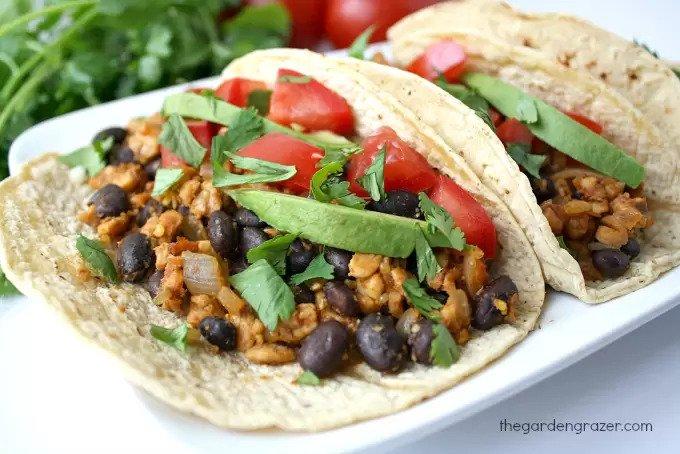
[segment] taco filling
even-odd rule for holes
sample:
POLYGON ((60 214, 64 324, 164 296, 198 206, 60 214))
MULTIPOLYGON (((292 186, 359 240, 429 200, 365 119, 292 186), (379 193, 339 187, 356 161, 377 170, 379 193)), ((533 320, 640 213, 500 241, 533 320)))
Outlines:
MULTIPOLYGON (((192 90, 167 97, 161 114, 133 120, 124 128, 109 128, 96 135, 92 145, 59 158, 71 167, 74 178, 84 166, 94 191, 78 218, 95 229, 98 239, 79 237, 77 247, 83 257, 82 276, 145 286, 157 305, 187 318, 185 324, 173 327, 151 326, 153 337, 183 350, 187 342, 219 351, 239 350, 253 363, 275 365, 298 361, 305 372, 298 382, 309 385, 357 359, 382 372, 397 372, 406 361, 449 367, 458 358, 458 346, 466 343, 472 330, 487 330, 512 320, 518 300, 516 284, 506 275, 490 280, 486 263, 496 255, 496 229, 482 206, 462 188, 432 167, 391 128, 383 127, 367 137, 356 136, 352 110, 342 96, 304 74, 282 69, 271 89, 262 82, 238 78, 225 81, 217 90, 192 90)), ((560 224, 555 231, 586 250, 594 238, 611 248, 632 247, 634 230, 652 221, 617 217, 644 203, 644 198, 625 189, 618 181, 592 174, 581 166, 577 175, 556 150, 547 150, 544 181, 555 192, 544 198, 546 213, 554 213, 560 224), (598 233, 602 225, 614 230, 625 220, 625 238, 598 233)))
MULTIPOLYGON (((602 137, 603 128, 595 121, 577 112, 562 112, 540 100, 494 77, 469 71, 466 65, 467 58, 463 46, 452 40, 445 40, 429 45, 422 55, 412 61, 406 69, 433 82, 471 108, 492 128, 503 143, 507 151, 530 181, 534 194, 558 242, 576 258, 587 282, 622 277, 641 250, 636 238, 641 231, 653 224, 643 186, 644 168, 622 150, 602 137)), ((385 61, 379 55, 378 61, 385 61)))

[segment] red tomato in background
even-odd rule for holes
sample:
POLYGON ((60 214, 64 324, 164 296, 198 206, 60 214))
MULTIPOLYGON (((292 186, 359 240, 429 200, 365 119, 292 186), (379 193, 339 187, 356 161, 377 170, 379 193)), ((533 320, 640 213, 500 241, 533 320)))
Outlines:
POLYGON ((247 105, 248 95, 255 90, 263 90, 267 88, 264 82, 240 78, 235 78, 224 81, 215 91, 215 95, 229 103, 233 104, 240 107, 244 107, 247 105))
MULTIPOLYGON (((218 132, 221 126, 210 122, 201 120, 184 120, 188 128, 194 137, 202 146, 208 150, 205 160, 208 160, 212 141, 212 139, 218 132)), ((188 165, 184 160, 162 145, 160 146, 161 162, 161 167, 175 167, 183 165, 188 165)))
POLYGON ((602 133, 603 128, 600 124, 589 118, 583 115, 576 113, 570 112, 565 113, 574 120, 581 124, 592 131, 598 135, 602 133))
POLYGON ((407 70, 429 80, 435 80, 441 73, 445 77, 447 81, 453 83, 458 82, 460 77, 465 70, 465 63, 467 59, 464 48, 459 44, 454 41, 446 40, 429 45, 423 54, 408 65, 407 70))
POLYGON ((299 47, 303 48, 314 47, 319 41, 323 35, 324 27, 324 20, 326 9, 326 0, 248 0, 247 3, 251 5, 262 5, 275 2, 283 3, 289 12, 292 20, 292 26, 291 45, 294 47, 299 47))
POLYGON ((254 141, 237 152, 238 156, 250 157, 286 165, 294 165, 298 171, 291 179, 278 183, 283 187, 292 191, 297 194, 305 194, 309 192, 311 178, 317 169, 316 164, 324 155, 324 150, 282 133, 269 133, 254 141))
POLYGON ((342 135, 349 135, 353 133, 354 127, 353 115, 350 107, 344 98, 329 89, 314 79, 304 83, 280 81, 282 76, 305 77, 298 72, 286 69, 279 69, 278 76, 271 98, 270 105, 269 118, 276 123, 288 126, 294 123, 302 126, 309 131, 327 130, 342 135))
POLYGON ((496 230, 490 218, 482 206, 466 191, 445 175, 439 174, 435 184, 429 195, 431 200, 445 209, 452 217, 456 225, 464 232, 467 243, 478 246, 484 253, 486 259, 495 258, 497 245, 496 230))
POLYGON ((529 128, 518 120, 513 118, 508 118, 498 126, 496 132, 500 140, 505 144, 516 143, 520 143, 528 145, 531 145, 534 137, 529 128))
POLYGON ((386 191, 401 189, 416 193, 430 189, 435 184, 436 174, 425 158, 398 137, 396 133, 389 127, 382 127, 373 135, 363 140, 363 152, 356 154, 350 158, 347 170, 347 179, 350 183, 350 189, 357 194, 363 196, 368 196, 367 192, 355 181, 364 175, 367 169, 372 163, 375 156, 383 145, 387 146, 384 174, 385 187, 386 191))

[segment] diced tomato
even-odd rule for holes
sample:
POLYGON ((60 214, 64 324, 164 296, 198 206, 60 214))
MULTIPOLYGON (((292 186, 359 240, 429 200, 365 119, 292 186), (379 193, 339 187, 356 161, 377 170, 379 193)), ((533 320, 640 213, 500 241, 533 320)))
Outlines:
POLYGON ((240 78, 234 78, 225 81, 219 86, 215 92, 215 95, 227 102, 240 107, 244 107, 247 105, 248 95, 255 90, 262 90, 266 89, 266 85, 264 82, 240 78))
POLYGON ((574 120, 586 127, 598 135, 602 133, 603 128, 600 124, 589 118, 580 114, 572 112, 565 113, 574 120))
POLYGON ((482 206, 466 191, 445 175, 439 174, 435 185, 428 196, 435 203, 443 207, 452 217, 456 225, 464 232, 467 243, 478 246, 484 253, 486 258, 491 259, 495 257, 497 245, 496 230, 490 218, 482 206))
POLYGON ((280 186, 290 190, 297 194, 305 194, 309 192, 311 178, 317 170, 316 166, 318 162, 324 155, 324 150, 282 133, 269 133, 249 144, 237 152, 238 156, 250 157, 286 165, 295 165, 297 172, 291 179, 281 182, 280 186))
MULTIPOLYGON (((207 149, 205 160, 209 160, 212 139, 218 132, 220 127, 221 126, 210 122, 202 120, 191 120, 185 119, 185 122, 188 128, 194 137, 203 147, 207 149)), ((160 146, 161 162, 162 167, 175 167, 183 165, 188 165, 184 160, 162 145, 160 146)))
POLYGON ((354 118, 350 107, 344 98, 329 89, 314 79, 305 80, 282 81, 281 78, 285 76, 301 78, 306 77, 295 71, 281 68, 278 73, 278 78, 275 84, 270 104, 269 118, 273 121, 286 126, 293 124, 299 125, 310 131, 328 130, 341 135, 352 135, 354 128, 354 118))
POLYGON ((504 117, 496 110, 492 107, 490 107, 489 110, 489 116, 494 126, 498 127, 501 123, 502 122, 504 117))
POLYGON ((520 143, 528 145, 531 145, 534 136, 526 125, 525 125, 518 120, 513 118, 508 118, 498 126, 496 131, 497 135, 504 144, 516 143, 520 143))
POLYGON ((458 82, 465 69, 465 65, 467 58, 464 48, 455 41, 447 40, 430 45, 421 56, 417 58, 407 66, 407 70, 429 80, 434 80, 442 75, 451 83, 458 82))
POLYGON ((378 129, 377 133, 363 140, 363 151, 355 155, 350 159, 347 171, 347 177, 352 191, 361 196, 368 196, 367 192, 355 181, 364 175, 367 169, 372 163, 374 158, 383 145, 387 146, 384 173, 385 188, 387 191, 401 189, 416 193, 422 191, 426 191, 435 184, 436 174, 425 158, 398 137, 396 133, 389 126, 378 129))

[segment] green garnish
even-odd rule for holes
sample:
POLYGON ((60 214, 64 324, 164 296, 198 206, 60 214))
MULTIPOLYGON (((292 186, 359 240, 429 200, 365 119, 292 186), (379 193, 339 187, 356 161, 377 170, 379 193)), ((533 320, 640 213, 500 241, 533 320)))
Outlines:
POLYGON ((427 294, 416 279, 410 278, 405 281, 402 285, 403 290, 408 302, 421 314, 425 317, 433 321, 440 321, 440 316, 439 311, 443 306, 438 300, 427 294))
POLYGON ((575 258, 577 258, 576 254, 573 249, 568 246, 565 241, 564 237, 561 235, 557 236, 556 237, 556 238, 560 247, 561 248, 567 251, 571 255, 575 258))
POLYGON ((286 258, 289 247, 298 235, 294 234, 286 234, 272 238, 257 246, 249 250, 246 255, 249 263, 254 263, 260 260, 266 260, 276 271, 280 275, 285 275, 286 271, 286 258))
POLYGON ((516 113, 513 117, 525 124, 533 124, 538 122, 538 112, 535 104, 532 98, 527 96, 521 99, 517 104, 516 113))
POLYGON ((680 67, 671 67, 671 69, 678 79, 680 79, 680 67))
POLYGON ((263 119, 254 108, 241 109, 235 116, 234 121, 228 124, 228 129, 225 135, 222 152, 226 154, 232 154, 259 138, 264 134, 264 124, 263 119))
POLYGON ((0 268, 0 297, 15 295, 21 294, 18 290, 6 276, 4 272, 0 268))
POLYGON ((531 175, 535 178, 541 178, 540 174, 540 170, 547 157, 546 155, 534 154, 530 153, 530 146, 522 143, 511 143, 507 145, 507 151, 510 156, 518 165, 522 167, 531 175))
POLYGON ((321 384, 320 378, 310 371, 303 371, 301 375, 295 380, 295 383, 299 385, 313 386, 317 386, 321 384))
POLYGON ((93 272, 97 275, 102 277, 112 283, 118 283, 120 280, 115 267, 111 259, 105 250, 101 242, 97 240, 89 239, 81 234, 77 239, 75 245, 80 254, 93 272))
POLYGON ((440 270, 441 272, 441 267, 437 261, 435 255, 424 234, 422 233, 416 236, 415 247, 417 266, 418 279, 421 281, 425 281, 427 279, 433 279, 440 270))
POLYGON ((275 269, 265 260, 259 260, 240 273, 230 277, 231 284, 257 313, 259 318, 269 331, 275 330, 279 319, 286 320, 291 316, 295 309, 294 297, 291 290, 277 273, 275 269))
POLYGON ((108 137, 101 141, 96 141, 92 144, 78 149, 66 155, 62 155, 58 157, 59 161, 71 168, 79 166, 84 167, 88 175, 91 177, 99 173, 106 165, 106 156, 113 144, 113 137, 108 137))
POLYGON ((272 94, 272 90, 253 90, 248 94, 247 101, 247 106, 255 109, 259 115, 265 116, 268 115, 270 107, 270 102, 272 94))
POLYGON ((172 329, 152 324, 150 331, 151 335, 158 340, 165 343, 182 352, 186 352, 187 338, 189 327, 187 323, 182 323, 182 324, 172 329))
MULTIPOLYGON (((180 115, 174 114, 170 114, 163 126, 161 132, 158 138, 159 143, 163 145, 190 165, 196 168, 200 166, 206 154, 206 150, 195 138, 180 115)), ((201 96, 207 102, 216 105, 217 101, 214 99, 201 96)))
POLYGON ((460 351, 458 346, 446 326, 440 323, 434 323, 432 329, 433 329, 434 337, 431 344, 430 355, 433 364, 440 367, 450 367, 453 363, 457 362, 460 356, 460 351))
POLYGON ((349 56, 357 59, 364 60, 365 58, 365 53, 368 46, 369 40, 375 29, 375 25, 371 25, 362 32, 353 42, 350 47, 348 51, 349 56))
POLYGON ((326 261, 323 253, 321 253, 314 258, 303 272, 295 274, 291 276, 290 283, 293 285, 298 285, 312 279, 323 279, 330 280, 334 279, 334 268, 326 261))
POLYGON ((439 87, 443 89, 473 110, 491 129, 495 131, 495 126, 489 115, 490 104, 487 101, 473 90, 461 84, 449 84, 443 76, 440 76, 435 82, 439 87))
POLYGON ((627 155, 624 151, 548 104, 536 98, 531 98, 524 92, 496 78, 481 73, 467 73, 463 77, 465 83, 479 93, 499 111, 507 117, 516 117, 518 109, 518 105, 528 98, 532 99, 537 112, 537 122, 526 124, 533 134, 551 146, 593 169, 623 182, 635 189, 644 180, 645 170, 635 159, 627 155))
POLYGON ((344 206, 359 209, 363 209, 366 203, 362 198, 357 196, 349 191, 349 182, 343 181, 340 177, 344 169, 344 165, 342 161, 335 161, 328 164, 316 171, 311 180, 310 185, 310 195, 315 199, 321 202, 330 203, 334 201, 344 206))
POLYGON ((278 82, 285 83, 302 84, 306 84, 312 81, 311 77, 304 75, 283 75, 278 78, 278 82))
POLYGON ((419 195, 419 205, 420 209, 424 215, 430 232, 434 234, 437 230, 449 240, 449 247, 462 251, 465 245, 465 238, 464 234, 460 228, 454 226, 454 222, 450 215, 445 209, 431 201, 425 193, 421 192, 419 195))
POLYGON ((384 144, 374 157, 372 162, 362 177, 358 178, 357 181, 369 194, 374 201, 378 201, 385 198, 386 196, 384 184, 384 169, 386 157, 386 147, 384 144))
POLYGON ((642 48, 654 57, 658 59, 660 58, 660 56, 658 52, 653 49, 648 45, 645 43, 641 42, 636 39, 633 40, 634 43, 642 48))
POLYGON ((156 198, 161 195, 178 182, 182 178, 184 171, 180 168, 161 168, 157 170, 151 195, 156 198))

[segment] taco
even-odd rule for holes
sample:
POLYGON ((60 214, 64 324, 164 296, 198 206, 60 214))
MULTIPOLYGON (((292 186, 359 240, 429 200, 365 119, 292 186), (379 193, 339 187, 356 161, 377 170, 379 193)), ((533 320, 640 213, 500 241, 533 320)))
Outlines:
MULTIPOLYGON (((447 2, 404 19, 389 31, 395 64, 434 82, 419 85, 405 74, 379 80, 383 89, 391 93, 429 125, 455 150, 458 131, 450 127, 444 114, 456 97, 473 108, 489 127, 485 143, 473 154, 460 153, 479 178, 507 204, 531 241, 542 265, 546 281, 556 289, 571 293, 588 302, 603 302, 646 285, 680 262, 680 194, 679 149, 646 114, 642 113, 625 97, 585 71, 567 68, 529 47, 509 44, 463 23, 458 28, 446 9, 459 7, 457 2, 447 2), (425 105, 416 101, 423 96, 437 96, 438 103, 425 105)), ((509 20, 502 26, 512 28, 514 23, 509 20)))
MULTIPOLYGON (((495 359, 527 335, 536 323, 545 294, 540 266, 525 235, 504 204, 493 195, 437 135, 388 94, 379 94, 363 73, 366 62, 343 62, 305 51, 275 50, 252 53, 230 64, 217 90, 194 89, 167 97, 161 113, 99 132, 90 145, 64 156, 46 154, 28 163, 20 173, 0 183, 0 260, 9 278, 23 293, 44 299, 87 339, 119 359, 131 379, 159 399, 224 427, 248 429, 276 427, 288 430, 321 430, 398 411, 448 388, 495 359)), ((461 108, 450 113, 471 138, 467 146, 472 153, 485 126, 471 111, 461 108)))

